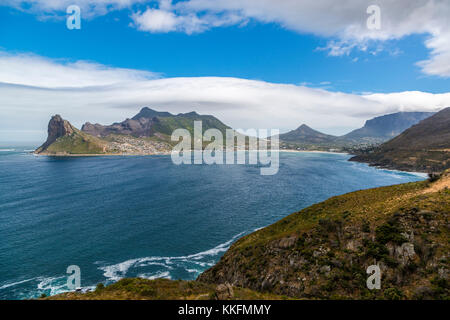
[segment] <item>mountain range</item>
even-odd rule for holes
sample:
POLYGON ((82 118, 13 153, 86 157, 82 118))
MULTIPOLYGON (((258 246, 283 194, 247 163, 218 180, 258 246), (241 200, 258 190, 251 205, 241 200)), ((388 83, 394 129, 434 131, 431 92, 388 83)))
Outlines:
POLYGON ((98 124, 85 123, 82 127, 82 131, 91 135, 99 137, 106 137, 113 134, 126 135, 130 135, 137 138, 146 138, 154 136, 164 140, 170 141, 170 137, 173 131, 179 128, 187 129, 192 135, 194 128, 194 121, 202 121, 203 132, 211 128, 219 129, 224 134, 226 129, 231 128, 213 116, 209 115, 200 115, 196 112, 182 113, 175 115, 168 112, 161 112, 153 110, 145 106, 132 118, 119 123, 115 123, 111 125, 106 126, 98 124))
POLYGON ((429 117, 435 113, 428 112, 399 112, 391 114, 380 116, 366 121, 363 127, 352 131, 346 135, 340 136, 335 136, 322 133, 311 128, 304 124, 296 129, 280 135, 279 136, 283 146, 287 148, 306 149, 316 149, 339 148, 362 145, 372 145, 381 143, 391 139, 418 122, 429 117))
MULTIPOLYGON (((346 151, 357 155, 352 160, 390 168, 428 172, 449 168, 450 132, 450 107, 435 114, 422 112, 402 112, 381 116, 367 121, 363 127, 339 137, 322 133, 311 128, 304 124, 289 132, 279 135, 281 149, 346 151)), ((140 112, 130 119, 108 125, 85 123, 80 131, 58 115, 51 117, 48 128, 48 140, 34 153, 48 155, 91 155, 114 154, 169 154, 176 142, 171 141, 171 135, 174 130, 180 128, 187 129, 192 136, 194 132, 194 121, 202 121, 202 132, 214 128, 219 130, 226 140, 226 130, 231 128, 212 115, 201 115, 195 112, 172 114, 168 112, 159 112, 144 106, 140 112)))

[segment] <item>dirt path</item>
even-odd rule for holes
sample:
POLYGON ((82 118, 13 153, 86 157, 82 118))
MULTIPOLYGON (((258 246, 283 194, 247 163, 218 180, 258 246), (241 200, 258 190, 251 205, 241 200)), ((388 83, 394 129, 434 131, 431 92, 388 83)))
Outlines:
POLYGON ((448 171, 446 171, 441 178, 437 181, 433 183, 432 183, 430 187, 426 189, 422 192, 423 194, 437 192, 442 190, 446 188, 450 188, 450 172, 448 171))

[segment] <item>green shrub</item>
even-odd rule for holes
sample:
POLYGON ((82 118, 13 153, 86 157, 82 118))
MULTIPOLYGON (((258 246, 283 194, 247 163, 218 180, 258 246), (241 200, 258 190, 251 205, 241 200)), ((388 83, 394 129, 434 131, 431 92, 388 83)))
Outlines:
POLYGON ((384 244, 389 243, 387 242, 392 242, 399 245, 407 241, 405 237, 401 234, 403 232, 402 231, 397 225, 392 222, 388 222, 388 223, 382 225, 376 228, 375 232, 376 234, 376 239, 379 243, 384 244))
POLYGON ((103 283, 98 283, 95 290, 97 292, 103 290, 105 287, 103 283))
POLYGON ((388 300, 401 300, 403 297, 403 293, 399 290, 396 288, 392 288, 392 287, 385 290, 384 291, 384 298, 388 300))

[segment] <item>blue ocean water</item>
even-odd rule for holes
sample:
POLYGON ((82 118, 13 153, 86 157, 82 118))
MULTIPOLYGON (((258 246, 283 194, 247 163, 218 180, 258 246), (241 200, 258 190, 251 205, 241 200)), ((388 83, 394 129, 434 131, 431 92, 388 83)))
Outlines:
POLYGON ((213 265, 234 241, 243 235, 270 224, 300 209, 333 196, 361 189, 421 180, 421 175, 376 169, 363 164, 348 162, 349 155, 322 153, 280 153, 280 170, 275 176, 261 176, 257 165, 173 165, 170 156, 60 158, 30 155, 24 148, 0 148, 0 299, 24 299, 66 291, 67 269, 68 265, 78 265, 81 269, 81 286, 89 288, 101 282, 107 284, 124 277, 194 279, 203 271, 213 265))

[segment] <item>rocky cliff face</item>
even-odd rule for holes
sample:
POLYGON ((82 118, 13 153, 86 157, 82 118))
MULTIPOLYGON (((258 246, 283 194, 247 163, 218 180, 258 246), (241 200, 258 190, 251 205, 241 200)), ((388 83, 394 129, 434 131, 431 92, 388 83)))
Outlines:
POLYGON ((35 151, 38 153, 40 153, 44 151, 59 138, 64 136, 68 136, 74 133, 75 131, 74 127, 66 120, 62 119, 61 115, 54 115, 49 122, 48 127, 48 137, 45 143, 35 151))
POLYGON ((159 119, 155 117, 151 118, 127 119, 120 123, 115 123, 109 126, 105 126, 98 124, 92 124, 88 122, 82 126, 82 131, 94 136, 99 137, 105 137, 112 134, 126 135, 130 135, 136 137, 148 137, 152 136, 154 132, 153 128, 154 124, 159 123, 159 119))

